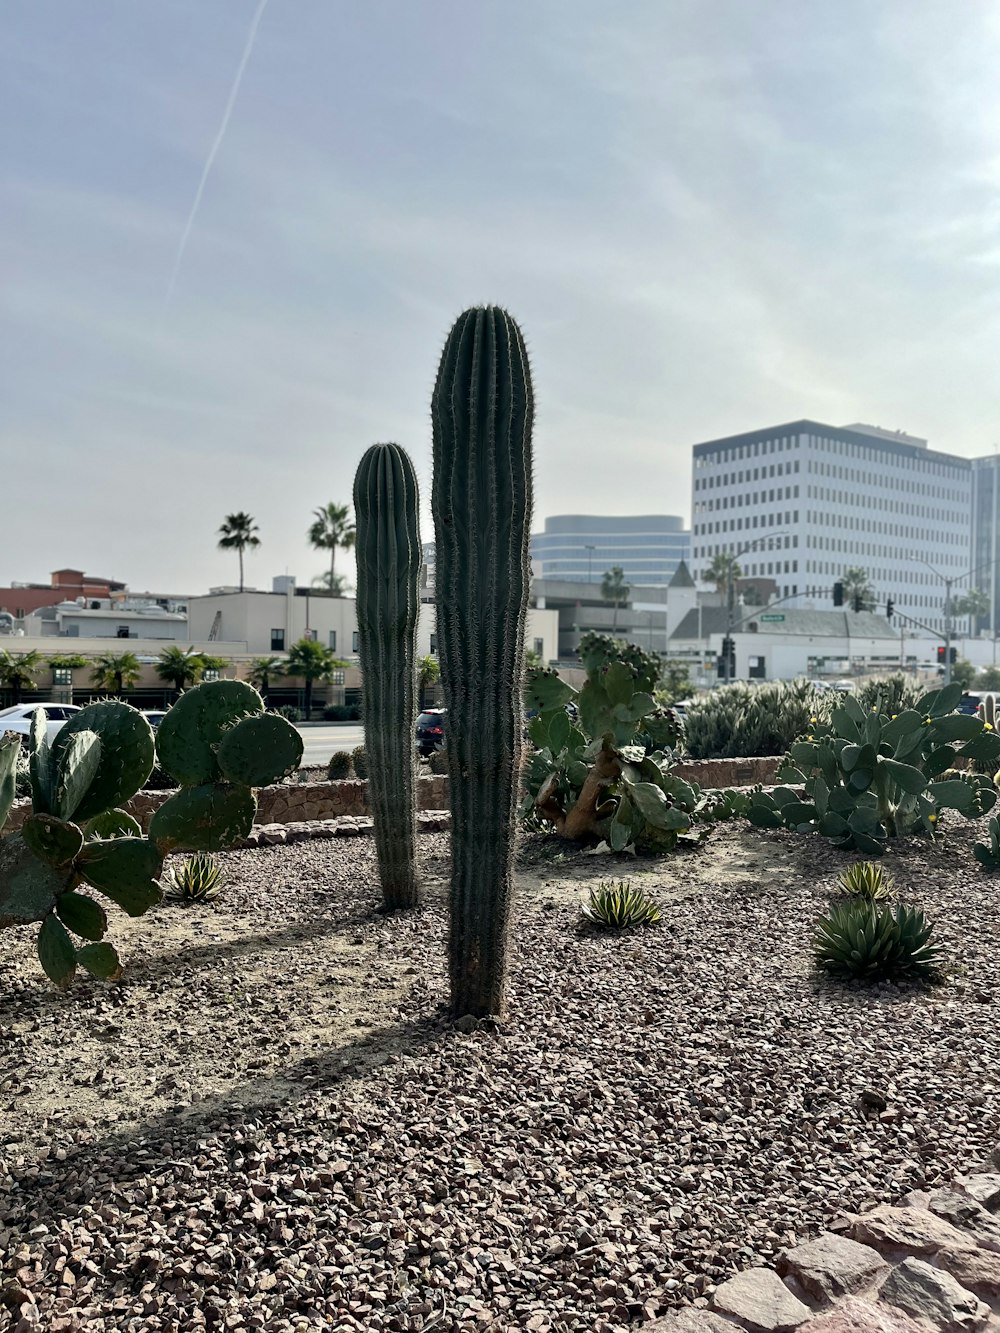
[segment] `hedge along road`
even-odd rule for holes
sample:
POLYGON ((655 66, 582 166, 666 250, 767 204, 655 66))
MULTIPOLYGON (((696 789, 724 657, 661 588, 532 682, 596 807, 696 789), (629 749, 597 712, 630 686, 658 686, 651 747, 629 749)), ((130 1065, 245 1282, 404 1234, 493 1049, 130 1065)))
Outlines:
POLYGON ((326 764, 334 752, 343 750, 349 752, 364 743, 364 730, 360 723, 347 725, 311 725, 298 728, 303 738, 304 748, 302 767, 316 766, 326 764))

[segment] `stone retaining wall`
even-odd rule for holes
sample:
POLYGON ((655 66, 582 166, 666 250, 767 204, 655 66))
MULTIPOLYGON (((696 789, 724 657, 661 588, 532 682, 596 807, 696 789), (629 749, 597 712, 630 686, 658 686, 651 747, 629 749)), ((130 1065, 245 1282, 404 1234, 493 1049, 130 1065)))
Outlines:
MULTIPOLYGON (((369 813, 366 799, 367 783, 355 780, 280 784, 263 788, 258 793, 257 825, 331 820, 346 816, 363 816, 369 813)), ((776 769, 780 761, 778 757, 683 761, 673 769, 679 777, 706 787, 729 787, 773 783, 776 769)), ((430 775, 418 779, 418 810, 448 810, 448 780, 444 775, 430 775)), ((162 791, 145 791, 137 794, 126 807, 146 831, 153 813, 170 793, 162 791)), ((24 801, 15 805, 4 828, 5 833, 15 832, 30 812, 30 802, 24 801)))
POLYGON ((717 1286, 713 1296, 646 1326, 648 1333, 883 1333, 994 1333, 1000 1326, 1000 1174, 976 1174, 960 1179, 953 1187, 909 1195, 901 1207, 882 1206, 860 1216, 845 1216, 831 1223, 832 1230, 780 1254, 775 1268, 750 1268, 717 1286))

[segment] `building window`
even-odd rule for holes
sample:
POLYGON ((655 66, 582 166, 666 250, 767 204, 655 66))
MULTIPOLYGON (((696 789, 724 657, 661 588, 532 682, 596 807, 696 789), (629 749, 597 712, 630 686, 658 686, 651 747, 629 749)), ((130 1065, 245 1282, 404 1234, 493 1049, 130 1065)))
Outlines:
POLYGON ((359 653, 360 643, 359 631, 354 631, 352 637, 352 652, 359 653))
POLYGON ((271 628, 271 652, 277 652, 284 651, 285 647, 285 633, 284 629, 279 629, 271 628))
POLYGON ((217 681, 220 677, 219 669, 207 668, 203 671, 202 680, 207 683, 217 681))
POLYGON ((72 669, 64 667, 55 667, 53 670, 53 683, 57 686, 70 686, 72 683, 72 669))
POLYGON ((533 642, 534 646, 534 651, 540 658, 544 653, 544 638, 534 638, 533 642))
POLYGON ((331 651, 336 651, 337 645, 337 631, 332 629, 329 633, 329 639, 328 646, 331 651))
POLYGON ((345 683, 345 672, 342 670, 333 670, 331 678, 331 683, 335 686, 343 686, 345 683))
POLYGON ((130 637, 129 625, 119 625, 117 628, 116 637, 120 639, 126 639, 130 637))

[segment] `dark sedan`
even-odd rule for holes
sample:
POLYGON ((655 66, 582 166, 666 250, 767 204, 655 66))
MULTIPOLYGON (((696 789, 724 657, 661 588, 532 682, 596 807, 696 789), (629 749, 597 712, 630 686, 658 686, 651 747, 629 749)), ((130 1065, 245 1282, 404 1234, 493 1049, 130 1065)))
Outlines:
POLYGON ((441 747, 444 743, 445 709, 428 709, 419 714, 416 724, 416 743, 419 754, 424 757, 428 756, 441 747))

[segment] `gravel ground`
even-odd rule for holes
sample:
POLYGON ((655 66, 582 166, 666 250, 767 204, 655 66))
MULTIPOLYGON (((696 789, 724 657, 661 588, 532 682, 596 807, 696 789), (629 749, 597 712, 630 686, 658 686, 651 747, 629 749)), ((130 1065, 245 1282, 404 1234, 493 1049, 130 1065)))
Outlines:
POLYGON ((578 904, 587 884, 609 873, 609 862, 539 839, 525 845, 519 877, 509 1024, 460 1034, 441 1019, 447 835, 421 838, 429 905, 411 916, 377 916, 371 840, 310 843, 229 854, 232 884, 215 908, 163 908, 135 923, 116 918, 114 933, 130 963, 123 984, 103 988, 81 981, 67 998, 46 989, 18 932, 5 932, 0 966, 0 1248, 8 1251, 11 1326, 52 1330, 314 1329, 624 1331, 683 1301, 705 1297, 724 1276, 818 1230, 835 1212, 889 1200, 986 1158, 998 1144, 997 989, 999 966, 996 883, 973 868, 970 827, 959 825, 942 845, 915 844, 888 864, 903 889, 935 916, 953 968, 944 986, 854 989, 817 980, 809 964, 809 931, 847 857, 814 840, 727 826, 702 849, 664 862, 631 862, 625 871, 655 892, 665 909, 662 927, 615 938, 579 930, 578 904))

